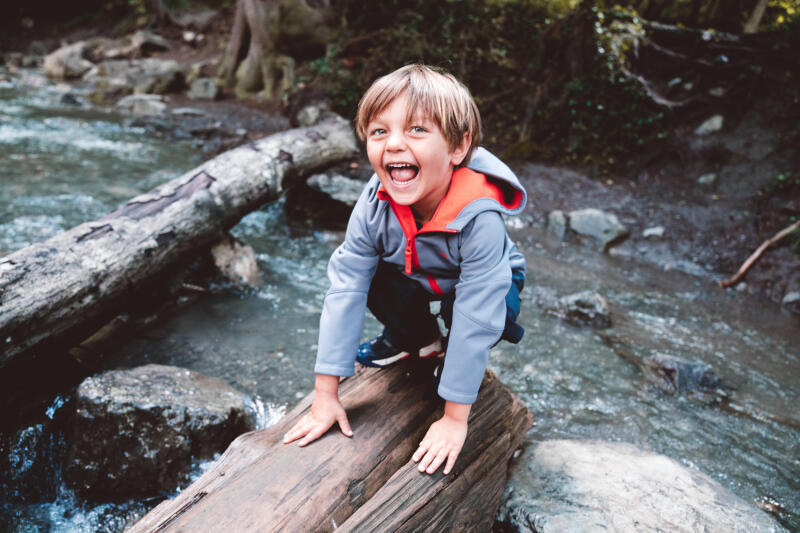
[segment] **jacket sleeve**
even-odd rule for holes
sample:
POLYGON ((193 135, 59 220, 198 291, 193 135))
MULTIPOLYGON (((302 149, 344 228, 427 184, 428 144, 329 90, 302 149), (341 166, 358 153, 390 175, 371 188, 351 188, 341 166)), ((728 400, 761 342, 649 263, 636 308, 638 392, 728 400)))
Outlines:
POLYGON ((333 252, 328 265, 328 275, 331 285, 325 297, 321 317, 315 373, 340 376, 352 376, 354 372, 354 365, 364 321, 368 291, 378 263, 379 255, 368 228, 369 213, 372 207, 369 198, 375 194, 371 187, 367 187, 360 197, 351 214, 346 231, 345 241, 333 252))
POLYGON ((509 262, 509 251, 503 219, 498 212, 488 211, 478 215, 462 230, 460 278, 455 288, 455 299, 446 357, 438 392, 445 400, 461 403, 474 403, 487 365, 490 348, 496 343, 503 331, 506 317, 505 298, 511 283, 511 270, 509 262))

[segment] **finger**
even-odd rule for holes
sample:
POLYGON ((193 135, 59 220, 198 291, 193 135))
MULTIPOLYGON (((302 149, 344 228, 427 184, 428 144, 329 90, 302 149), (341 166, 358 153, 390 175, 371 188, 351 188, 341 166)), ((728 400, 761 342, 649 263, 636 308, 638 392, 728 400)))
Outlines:
POLYGON ((346 415, 345 413, 340 414, 342 415, 337 416, 337 420, 342 433, 349 437, 352 437, 353 433, 346 415))
POLYGON ((427 440, 423 440, 420 444, 416 452, 413 454, 412 459, 414 462, 418 462, 429 448, 429 444, 427 440))
POLYGON ((283 443, 289 443, 307 434, 311 427, 311 420, 306 415, 297 422, 284 436, 283 443))
POLYGON ((443 475, 448 475, 452 469, 454 465, 459 454, 459 451, 453 450, 449 453, 447 462, 443 471, 443 475))
POLYGON ((438 448, 436 449, 431 448, 427 452, 423 458, 418 465, 418 469, 420 472, 424 472, 435 458, 438 452, 438 448))
POLYGON ((447 458, 448 454, 446 449, 441 449, 437 454, 431 463, 425 471, 429 474, 433 474, 441 465, 447 458))
POLYGON ((315 440, 325 433, 329 427, 325 427, 325 424, 320 424, 313 427, 299 443, 299 446, 302 447, 315 440))

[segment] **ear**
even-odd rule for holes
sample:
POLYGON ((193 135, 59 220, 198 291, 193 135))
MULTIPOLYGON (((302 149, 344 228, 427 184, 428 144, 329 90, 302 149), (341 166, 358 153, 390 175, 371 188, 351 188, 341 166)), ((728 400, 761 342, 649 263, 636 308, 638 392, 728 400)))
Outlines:
POLYGON ((462 163, 465 156, 467 152, 471 142, 471 136, 469 132, 466 132, 463 136, 459 144, 451 153, 451 165, 456 166, 462 163))

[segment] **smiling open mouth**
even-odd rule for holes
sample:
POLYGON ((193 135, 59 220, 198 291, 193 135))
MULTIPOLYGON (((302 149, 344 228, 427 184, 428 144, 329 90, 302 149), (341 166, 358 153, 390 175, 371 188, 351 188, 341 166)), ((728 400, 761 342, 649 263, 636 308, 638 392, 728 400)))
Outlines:
POLYGON ((386 166, 389 175, 393 183, 398 186, 406 186, 411 184, 417 176, 419 172, 419 167, 417 166, 405 163, 399 163, 397 164, 389 164, 386 166))

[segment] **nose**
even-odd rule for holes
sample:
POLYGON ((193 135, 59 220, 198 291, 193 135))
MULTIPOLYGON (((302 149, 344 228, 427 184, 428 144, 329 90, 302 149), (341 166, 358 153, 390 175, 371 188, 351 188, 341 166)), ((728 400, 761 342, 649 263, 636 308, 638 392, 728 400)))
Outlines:
POLYGON ((387 138, 386 145, 386 149, 390 151, 401 151, 405 150, 406 146, 406 142, 403 130, 392 129, 389 134, 387 138))

